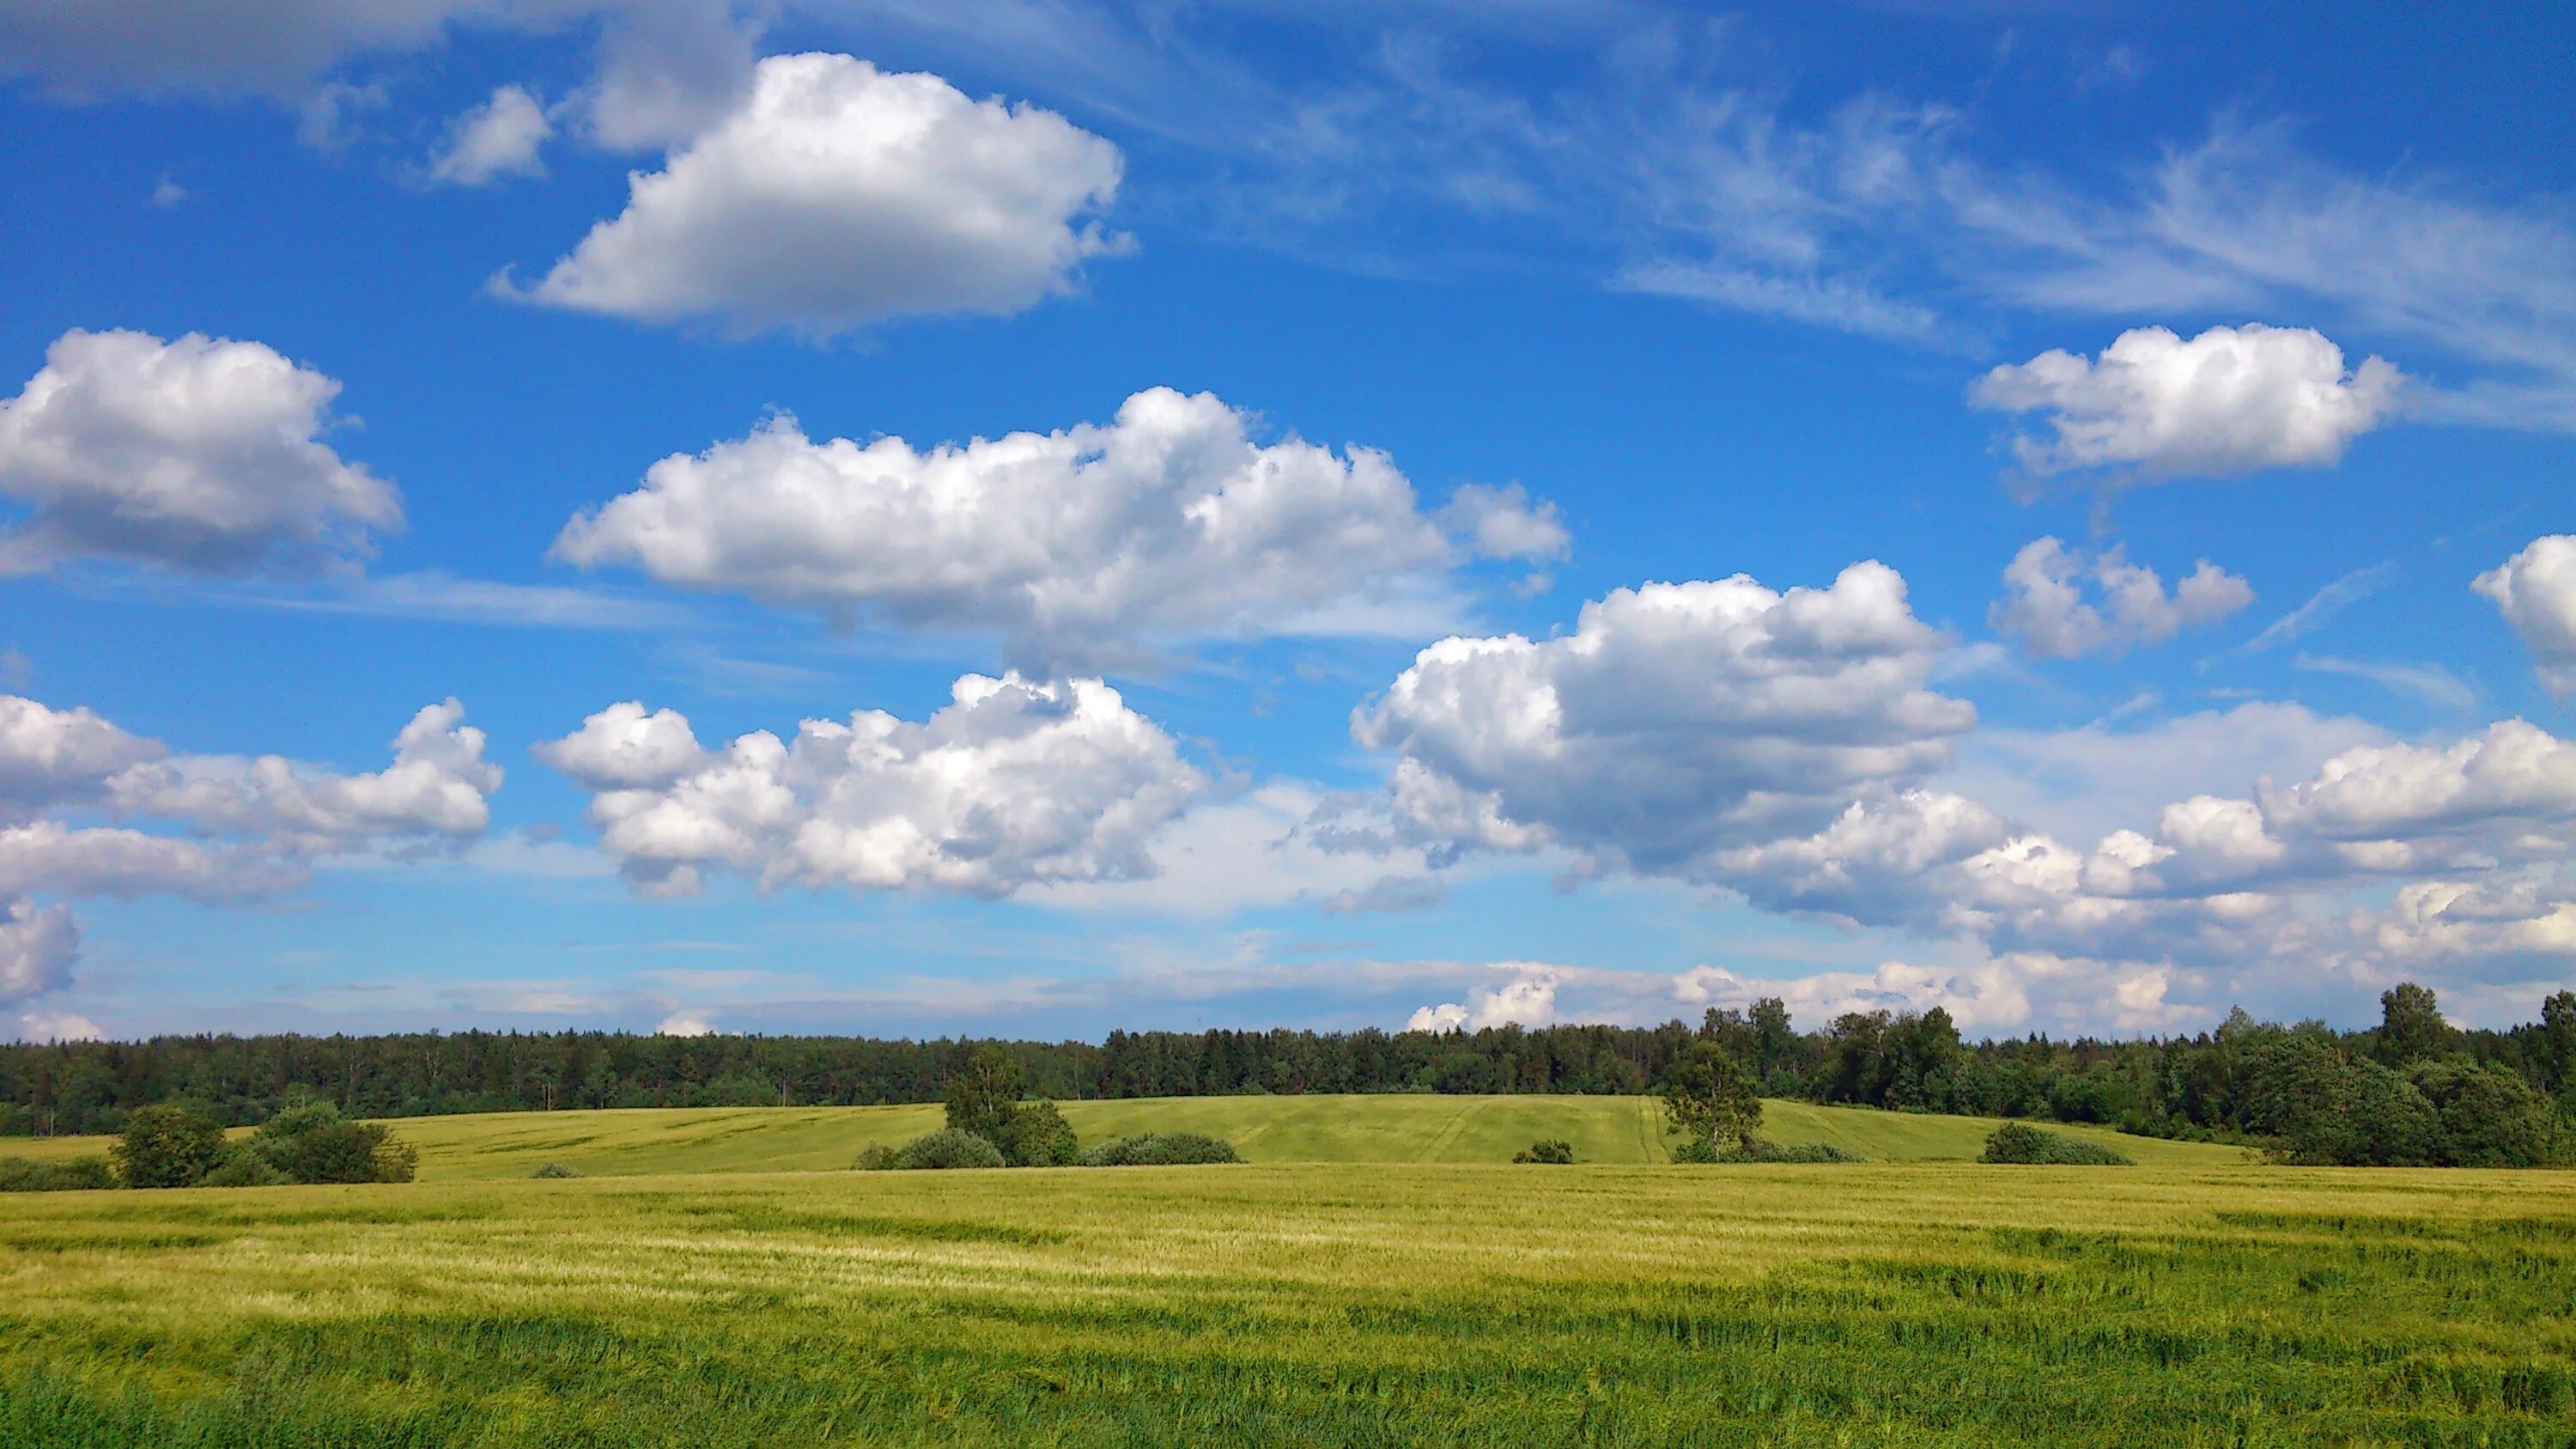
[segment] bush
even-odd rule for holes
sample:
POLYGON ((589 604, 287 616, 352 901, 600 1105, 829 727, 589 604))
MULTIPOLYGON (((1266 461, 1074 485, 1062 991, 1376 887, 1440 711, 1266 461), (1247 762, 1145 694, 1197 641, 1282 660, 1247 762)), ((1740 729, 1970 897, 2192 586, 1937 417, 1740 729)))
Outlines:
POLYGON ((390 1129, 382 1123, 350 1121, 328 1101, 310 1101, 283 1110, 252 1133, 251 1144, 283 1176, 298 1183, 409 1182, 416 1174, 417 1150, 393 1138, 390 1129))
POLYGON ((200 1179, 197 1185, 213 1187, 254 1187, 282 1185, 293 1181, 252 1144, 246 1142, 234 1146, 216 1168, 200 1179))
POLYGON ((584 1175, 577 1169, 563 1163, 550 1161, 538 1167, 531 1175, 533 1180, 564 1180, 580 1178, 584 1175))
POLYGON ((59 1161, 39 1161, 16 1157, 0 1157, 0 1192, 23 1192, 108 1189, 116 1186, 116 1179, 105 1156, 92 1156, 59 1161))
POLYGON ((1734 1163, 1776 1163, 1785 1164, 1852 1163, 1867 1160, 1860 1154, 1826 1142, 1783 1144, 1761 1136, 1749 1136, 1738 1145, 1719 1149, 1719 1161, 1734 1163))
POLYGON ((1010 1166, 1067 1166, 1075 1163, 1079 1149, 1076 1135, 1052 1100, 1040 1099, 1014 1105, 996 1142, 1010 1166))
POLYGON ((111 1151, 119 1177, 131 1188, 174 1188, 193 1185, 221 1165, 227 1151, 221 1123, 201 1109, 181 1102, 166 1102, 140 1107, 129 1113, 121 1139, 111 1151))
POLYGON ((896 1151, 880 1143, 873 1142, 863 1148, 852 1165, 854 1170, 867 1171, 886 1170, 892 1167, 896 1151))
POLYGON ((1694 1164, 1793 1164, 1848 1163, 1866 1161, 1861 1155, 1828 1143, 1783 1144, 1755 1134, 1722 1146, 1706 1140, 1692 1139, 1673 1149, 1672 1158, 1675 1163, 1694 1164))
POLYGON ((1991 1164, 2041 1165, 2134 1165, 2132 1158, 2113 1147, 2085 1139, 2045 1131, 2020 1123, 2005 1123, 1989 1136, 1979 1161, 1991 1164))
POLYGON ((1561 1165, 1570 1165, 1575 1161, 1570 1142, 1550 1139, 1534 1142, 1532 1146, 1516 1154, 1512 1160, 1516 1163, 1561 1165))
POLYGON ((947 1128, 916 1138, 894 1153, 887 1165, 896 1170, 913 1170, 1005 1167, 1007 1163, 1000 1149, 984 1137, 954 1128, 947 1128))
POLYGON ((2418 1063, 2411 1071, 2412 1085, 2433 1105, 2441 1130, 2440 1158, 2442 1165, 2461 1167, 2531 1167, 2549 1165, 2557 1155, 2556 1128, 2549 1101, 2531 1088, 2520 1075, 2495 1065, 2474 1066, 2464 1061, 2418 1063))
POLYGON ((1094 1167, 1150 1166, 1237 1163, 1243 1161, 1230 1141, 1195 1133, 1146 1134, 1116 1139, 1082 1153, 1078 1165, 1094 1167))

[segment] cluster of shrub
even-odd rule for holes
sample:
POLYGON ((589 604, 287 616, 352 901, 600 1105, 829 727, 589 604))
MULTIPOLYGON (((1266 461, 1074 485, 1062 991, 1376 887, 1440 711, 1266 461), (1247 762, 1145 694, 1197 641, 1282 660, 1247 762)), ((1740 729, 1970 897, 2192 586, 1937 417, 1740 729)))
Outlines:
POLYGON ((1193 1133, 1151 1133, 1115 1139, 1084 1151, 1056 1103, 1043 1097, 1024 1101, 1025 1078, 1019 1061, 996 1047, 975 1050, 963 1068, 951 1078, 945 1102, 946 1126, 894 1148, 872 1143, 853 1165, 862 1170, 914 1170, 1048 1166, 1117 1167, 1241 1162, 1240 1156, 1227 1140, 1193 1133))
POLYGON ((332 1102, 308 1097, 297 1100, 241 1139, 231 1139, 216 1116, 189 1102, 156 1103, 127 1113, 122 1133, 107 1155, 50 1163, 0 1157, 0 1191, 252 1186, 412 1181, 416 1170, 417 1150, 397 1139, 383 1123, 350 1120, 332 1102))
POLYGON ((2050 1132, 2022 1123, 2005 1123, 1988 1137, 1979 1161, 1991 1164, 2036 1165, 2119 1166, 2134 1165, 2131 1156, 2109 1145, 2062 1133, 2050 1132))

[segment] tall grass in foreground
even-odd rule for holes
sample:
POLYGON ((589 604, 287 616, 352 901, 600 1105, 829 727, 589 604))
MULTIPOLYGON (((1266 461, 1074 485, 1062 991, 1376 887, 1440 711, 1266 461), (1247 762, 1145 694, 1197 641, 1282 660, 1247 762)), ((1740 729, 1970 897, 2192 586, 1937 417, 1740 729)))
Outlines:
POLYGON ((0 1203, 0 1442, 12 1445, 1211 1445, 2567 1445, 2576 1432, 2576 1178, 2549 1173, 1861 1166, 1723 1168, 1259 1167, 819 1175, 19 1196, 0 1203))

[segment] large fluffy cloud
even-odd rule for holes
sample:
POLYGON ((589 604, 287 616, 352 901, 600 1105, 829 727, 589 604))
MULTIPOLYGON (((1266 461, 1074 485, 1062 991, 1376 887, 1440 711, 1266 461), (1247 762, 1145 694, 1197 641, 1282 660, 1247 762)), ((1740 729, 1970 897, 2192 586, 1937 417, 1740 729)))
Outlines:
POLYGON ((462 705, 453 699, 422 708, 396 737, 394 763, 380 772, 344 776, 272 755, 244 761, 215 757, 188 757, 135 767, 107 782, 107 799, 121 812, 187 820, 200 830, 248 836, 305 850, 321 850, 374 838, 410 835, 468 837, 482 833, 489 820, 487 797, 501 785, 502 769, 482 759, 484 732, 462 723, 462 705))
MULTIPOLYGON (((1575 631, 1550 639, 1452 639, 1425 650, 1387 693, 1354 713, 1354 736, 1395 757, 1379 825, 1349 832, 1361 851, 1412 840, 1439 861, 1462 850, 1562 850, 1587 867, 1717 886, 1759 908, 1900 933, 1907 958, 1873 973, 1827 973, 1804 983, 1763 983, 1813 1015, 1854 1006, 1943 1004, 1973 1027, 2169 1028, 2247 999, 2279 1009, 2305 989, 2372 993, 2411 970, 2481 990, 2516 991, 2576 951, 2576 882, 2565 840, 2576 815, 2576 746, 2518 719, 2445 743, 2401 743, 2358 721, 2321 719, 2291 705, 2248 705, 2144 730, 2019 733, 1998 758, 1961 771, 1941 768, 1973 714, 1929 687, 1946 644, 1912 615, 1893 571, 1863 563, 1826 589, 1773 593, 1748 580, 1624 590, 1587 607, 1575 631), (2098 812, 2039 809, 2067 781, 2084 793, 2117 774, 2124 821, 2068 839, 2098 812)), ((1499 996, 1426 1007, 1417 1019, 1432 1028, 1500 1018, 1499 996)), ((1694 989, 1712 1003, 1736 1002, 1752 988, 1715 967, 1694 989)))
POLYGON ((1719 853, 1822 828, 1858 797, 1907 785, 1948 761, 1952 739, 1975 722, 1972 706, 1926 688, 1945 641, 1911 613, 1903 579, 1881 563, 1853 564, 1828 588, 1775 592, 1747 577, 1619 590, 1584 607, 1575 633, 1554 638, 1451 638, 1423 650, 1383 696, 1354 712, 1354 738, 1396 756, 1395 807, 1413 829, 1440 844, 1521 849, 1552 843, 1606 863, 1650 873, 1706 873, 1719 853))
POLYGON ((2283 828, 2340 841, 2403 841, 2434 833, 2498 827, 2513 829, 2576 818, 2576 746, 2520 719, 2510 719, 2442 750, 2406 745, 2352 749, 2329 760, 2314 779, 2263 793, 2263 814, 2283 828))
POLYGON ((2550 535, 2535 540, 2499 567, 2476 578, 2475 589, 2495 601, 2532 653, 2543 686, 2560 699, 2576 694, 2576 535, 2550 535))
POLYGON ((0 494, 30 510, 0 538, 0 572, 30 570, 84 555, 119 558, 199 572, 307 566, 368 552, 370 530, 398 528, 403 517, 392 485, 340 457, 322 439, 339 383, 258 343, 215 339, 192 333, 170 342, 140 332, 72 330, 49 346, 46 364, 15 398, 0 404, 0 494))
POLYGON ((2315 330, 2250 325, 2214 327, 2187 341, 2161 326, 2123 332, 2096 360, 2054 349, 2023 364, 1999 366, 1980 379, 1970 394, 1979 406, 2003 411, 2047 413, 2052 436, 2015 438, 2014 452, 2023 469, 2038 475, 2102 468, 2127 469, 2144 478, 2227 475, 2272 467, 2329 465, 2339 460, 2350 440, 2383 422, 2394 409, 2402 378, 2395 367, 2374 356, 2347 372, 2342 350, 2315 330))
POLYGON ((158 742, 134 736, 87 709, 56 710, 32 699, 0 694, 0 824, 20 819, 60 801, 93 799, 103 792, 106 781, 133 766, 159 759, 168 752, 158 742))
POLYGON ((725 867, 755 878, 763 888, 935 889, 998 897, 1035 883, 1124 880, 1150 871, 1146 842, 1202 792, 1206 782, 1166 735, 1097 679, 1047 683, 969 675, 956 681, 951 703, 918 724, 878 711, 858 711, 845 723, 807 719, 787 743, 765 730, 744 735, 718 751, 700 748, 678 715, 614 705, 542 755, 597 792, 589 811, 605 849, 640 887, 661 894, 693 892, 707 867, 725 867))
POLYGON ((640 487, 568 522, 555 554, 582 566, 633 562, 664 582, 864 615, 907 626, 1003 635, 1016 661, 1036 666, 1085 662, 1150 640, 1284 632, 1374 632, 1385 627, 1371 612, 1418 606, 1450 565, 1474 553, 1550 557, 1564 546, 1552 508, 1533 507, 1515 490, 1465 489, 1440 519, 1424 514, 1407 479, 1384 454, 1356 446, 1341 453, 1292 438, 1263 446, 1251 440, 1251 418, 1212 396, 1155 388, 1129 397, 1112 423, 917 450, 900 438, 812 440, 783 417, 739 440, 655 463, 640 487))
POLYGON ((779 328, 825 337, 902 316, 956 312, 1012 314, 1069 288, 1080 263, 1119 246, 1095 221, 1114 197, 1123 165, 1116 146, 1041 108, 970 99, 934 74, 888 74, 846 55, 816 53, 764 59, 738 108, 667 158, 661 172, 635 174, 626 212, 600 224, 522 297, 545 304, 654 321, 707 318, 739 333, 779 328))
POLYGON ((2001 633, 2018 639, 2025 651, 2036 658, 2074 658, 2097 652, 2120 653, 2133 646, 2165 640, 2186 627, 2211 623, 2251 603, 2255 595, 2245 581, 2204 559, 2168 593, 2154 570, 2129 562, 2117 546, 2091 558, 2049 536, 2022 547, 2004 572, 2006 595, 1989 609, 1989 623, 2001 633))

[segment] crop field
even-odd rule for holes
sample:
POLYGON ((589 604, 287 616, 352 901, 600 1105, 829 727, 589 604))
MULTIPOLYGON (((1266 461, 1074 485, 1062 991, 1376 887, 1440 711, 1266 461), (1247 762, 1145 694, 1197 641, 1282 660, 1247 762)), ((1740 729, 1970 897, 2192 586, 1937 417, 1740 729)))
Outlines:
MULTIPOLYGON (((1256 1163, 1502 1163, 1540 1137, 1568 1139, 1581 1163, 1667 1163, 1670 1153, 1659 1102, 1647 1097, 1318 1095, 1206 1097, 1065 1102, 1061 1108, 1085 1144, 1144 1131, 1194 1131, 1227 1138, 1256 1163)), ((592 1175, 829 1170, 843 1168, 871 1141, 893 1146, 942 1124, 941 1106, 922 1104, 880 1107, 654 1109, 481 1114, 393 1120, 395 1132, 420 1148, 423 1182, 523 1177, 543 1162, 558 1161, 592 1175)), ((1974 1160, 1995 1120, 1770 1101, 1765 1104, 1764 1132, 1786 1143, 1829 1142, 1876 1161, 1974 1160)), ((2238 1163, 2241 1149, 2131 1137, 2096 1128, 2051 1127, 2116 1145, 2143 1164, 2186 1166, 2238 1163)), ((0 1139, 0 1153, 57 1158, 106 1151, 110 1138, 0 1139)))
MULTIPOLYGON (((1485 1134, 1583 1136, 1461 1099, 1342 1099, 1371 1129, 1310 1121, 1273 1098, 1160 1104, 1210 1111, 1249 1101, 1264 1112, 1275 1159, 1357 1141, 1376 1159, 1215 1167, 882 1173, 756 1170, 773 1149, 840 1159, 884 1122, 890 1137, 935 1121, 936 1108, 572 1114, 403 1121, 447 1179, 401 1185, 0 1195, 0 1444, 231 1446, 1432 1445, 1990 1446, 2565 1445, 2576 1442, 2576 1173, 2272 1169, 2214 1149, 2130 1168, 2011 1168, 1937 1159, 1788 1167, 1443 1162, 1485 1134), (589 1148, 598 1176, 526 1181, 533 1162, 576 1159, 589 1148)), ((1553 1098, 1640 1157, 1652 1147, 1634 1102, 1553 1098)), ((1209 1125, 1140 1103, 1080 1104, 1082 1132, 1209 1125)), ((1973 1124, 1858 1113, 1924 1158, 1973 1124)))

